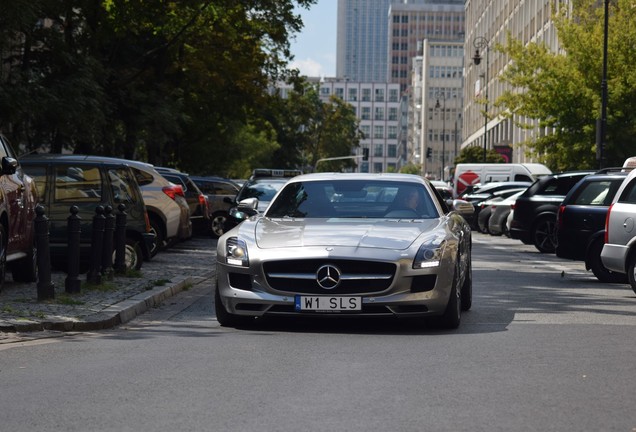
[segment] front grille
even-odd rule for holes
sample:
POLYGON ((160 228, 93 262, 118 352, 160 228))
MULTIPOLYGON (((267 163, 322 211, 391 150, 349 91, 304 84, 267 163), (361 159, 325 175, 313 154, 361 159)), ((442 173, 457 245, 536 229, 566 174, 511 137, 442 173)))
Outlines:
POLYGON ((370 261, 315 259, 292 260, 268 262, 264 263, 263 267, 269 286, 276 290, 308 294, 330 294, 334 295, 378 293, 388 289, 392 283, 396 270, 396 265, 392 263, 370 261), (325 289, 319 285, 316 276, 318 269, 328 264, 340 269, 341 276, 339 285, 333 289, 325 289))

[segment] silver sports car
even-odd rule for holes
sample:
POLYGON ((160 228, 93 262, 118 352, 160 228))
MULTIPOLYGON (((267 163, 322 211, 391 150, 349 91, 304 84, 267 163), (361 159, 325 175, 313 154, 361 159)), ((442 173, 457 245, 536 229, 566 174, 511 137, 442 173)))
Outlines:
POLYGON ((280 190, 264 213, 249 218, 220 238, 217 247, 217 288, 215 294, 215 310, 219 323, 224 326, 247 325, 257 317, 272 315, 344 314, 349 315, 414 317, 447 328, 458 328, 462 311, 470 309, 472 300, 471 231, 463 216, 473 213, 473 205, 456 199, 451 210, 429 182, 418 176, 405 174, 373 174, 323 173, 295 176, 280 190))

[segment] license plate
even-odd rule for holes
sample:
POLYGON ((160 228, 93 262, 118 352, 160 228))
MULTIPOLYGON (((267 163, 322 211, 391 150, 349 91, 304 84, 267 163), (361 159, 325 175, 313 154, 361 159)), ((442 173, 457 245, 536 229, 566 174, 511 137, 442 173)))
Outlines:
POLYGON ((335 297, 321 296, 301 296, 297 295, 295 298, 295 311, 315 311, 328 312, 351 311, 361 311, 362 301, 361 297, 347 297, 339 296, 335 297))

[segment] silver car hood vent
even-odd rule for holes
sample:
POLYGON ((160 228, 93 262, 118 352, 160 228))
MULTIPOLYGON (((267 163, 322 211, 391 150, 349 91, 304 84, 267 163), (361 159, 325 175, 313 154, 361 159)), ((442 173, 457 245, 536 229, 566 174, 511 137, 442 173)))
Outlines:
POLYGON ((406 250, 422 232, 428 232, 440 223, 439 219, 342 219, 338 218, 322 219, 275 219, 261 218, 255 226, 255 237, 259 248, 265 249, 314 246, 349 247, 367 247, 397 250, 406 250))

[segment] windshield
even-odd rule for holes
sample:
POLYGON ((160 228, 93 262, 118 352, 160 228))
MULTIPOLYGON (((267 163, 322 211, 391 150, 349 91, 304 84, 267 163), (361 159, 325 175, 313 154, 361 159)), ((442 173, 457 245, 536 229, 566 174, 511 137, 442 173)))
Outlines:
POLYGON ((257 198, 261 202, 267 202, 272 200, 277 192, 282 188, 286 181, 284 180, 270 180, 263 179, 245 184, 237 196, 237 202, 249 198, 257 198))
POLYGON ((409 219, 436 218, 440 216, 434 200, 424 185, 414 183, 391 181, 363 180, 337 180, 333 181, 295 182, 286 186, 271 205, 265 216, 272 218, 282 218, 286 217, 301 218, 384 218, 409 219))

